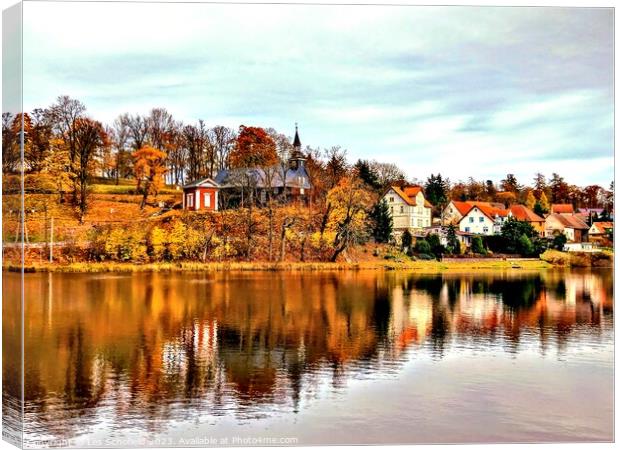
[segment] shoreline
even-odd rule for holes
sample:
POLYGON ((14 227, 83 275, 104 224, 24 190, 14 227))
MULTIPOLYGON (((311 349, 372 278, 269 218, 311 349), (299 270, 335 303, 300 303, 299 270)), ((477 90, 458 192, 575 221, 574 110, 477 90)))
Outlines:
MULTIPOLYGON (((55 264, 41 263, 24 266, 24 273, 49 272, 86 273, 119 272, 190 272, 194 271, 211 272, 243 271, 266 272, 281 271, 295 272, 304 271, 347 271, 376 270, 389 271, 396 270, 440 272, 458 270, 499 270, 503 269, 526 270, 536 270, 557 268, 562 267, 540 260, 501 260, 489 258, 479 260, 453 261, 410 261, 402 262, 386 261, 340 262, 335 263, 327 262, 209 262, 205 263, 191 262, 161 263, 148 263, 142 264, 106 262, 55 264)), ((5 263, 2 270, 12 272, 21 272, 22 267, 5 263)))

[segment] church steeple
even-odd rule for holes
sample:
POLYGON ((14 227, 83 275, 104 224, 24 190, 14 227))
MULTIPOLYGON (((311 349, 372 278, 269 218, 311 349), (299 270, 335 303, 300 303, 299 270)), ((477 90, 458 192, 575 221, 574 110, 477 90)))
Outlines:
POLYGON ((295 126, 295 135, 293 145, 294 149, 300 151, 301 149, 301 143, 298 132, 298 125, 296 121, 295 126))
POLYGON ((301 142, 299 136, 298 129, 298 125, 299 124, 295 123, 295 135, 293 143, 293 150, 291 154, 289 162, 291 167, 296 170, 297 169, 304 166, 305 158, 304 154, 301 150, 301 142))

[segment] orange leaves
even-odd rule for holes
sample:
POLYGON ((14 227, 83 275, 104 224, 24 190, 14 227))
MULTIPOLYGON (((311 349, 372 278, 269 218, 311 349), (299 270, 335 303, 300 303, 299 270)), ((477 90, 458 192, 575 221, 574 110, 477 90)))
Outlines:
POLYGON ((230 154, 230 166, 238 168, 241 167, 263 167, 273 165, 277 162, 276 144, 263 128, 257 127, 247 127, 242 125, 239 130, 239 134, 234 148, 230 154))

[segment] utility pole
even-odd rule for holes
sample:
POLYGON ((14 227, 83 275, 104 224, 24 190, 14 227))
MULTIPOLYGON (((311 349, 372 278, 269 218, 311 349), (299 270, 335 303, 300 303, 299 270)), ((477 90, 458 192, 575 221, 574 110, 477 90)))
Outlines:
POLYGON ((52 215, 50 225, 50 235, 49 254, 49 262, 52 263, 53 261, 53 250, 54 222, 54 218, 52 215))

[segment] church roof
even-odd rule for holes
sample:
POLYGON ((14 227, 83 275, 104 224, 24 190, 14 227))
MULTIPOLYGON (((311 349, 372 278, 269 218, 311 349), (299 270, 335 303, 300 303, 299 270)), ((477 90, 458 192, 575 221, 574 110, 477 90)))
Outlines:
POLYGON ((295 135, 293 145, 296 148, 300 148, 301 146, 301 142, 299 137, 297 124, 296 123, 295 130, 295 135))

